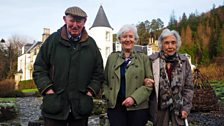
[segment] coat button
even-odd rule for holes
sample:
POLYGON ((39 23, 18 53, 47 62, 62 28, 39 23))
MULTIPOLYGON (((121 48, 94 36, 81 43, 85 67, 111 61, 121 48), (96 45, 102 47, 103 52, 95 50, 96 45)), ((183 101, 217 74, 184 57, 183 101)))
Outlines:
POLYGON ((110 90, 112 90, 112 87, 110 87, 110 90))
POLYGON ((114 79, 114 76, 112 76, 112 79, 114 79))
POLYGON ((135 76, 135 79, 139 78, 137 77, 139 76, 135 76))

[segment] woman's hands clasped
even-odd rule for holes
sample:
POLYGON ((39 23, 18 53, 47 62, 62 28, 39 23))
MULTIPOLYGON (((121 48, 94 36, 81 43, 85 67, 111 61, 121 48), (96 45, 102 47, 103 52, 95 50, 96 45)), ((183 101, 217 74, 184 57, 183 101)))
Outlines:
POLYGON ((155 82, 154 81, 154 80, 149 78, 145 78, 144 81, 144 85, 146 86, 153 87, 155 82))

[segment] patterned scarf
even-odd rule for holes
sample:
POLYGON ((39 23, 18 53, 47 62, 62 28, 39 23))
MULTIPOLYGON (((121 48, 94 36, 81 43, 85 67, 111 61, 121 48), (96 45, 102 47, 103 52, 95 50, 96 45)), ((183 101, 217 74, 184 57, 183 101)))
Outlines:
POLYGON ((181 91, 182 85, 181 80, 183 80, 182 65, 182 63, 180 59, 179 60, 179 56, 176 52, 174 55, 167 57, 165 57, 163 52, 160 52, 160 77, 159 81, 160 79, 159 85, 160 83, 160 93, 159 91, 160 97, 160 105, 161 109, 165 109, 169 108, 170 110, 174 110, 175 114, 178 115, 180 114, 180 110, 183 104, 183 100, 182 98, 181 91), (172 68, 171 76, 171 80, 169 80, 168 75, 166 69, 166 65, 167 63, 171 63, 171 70, 172 68))

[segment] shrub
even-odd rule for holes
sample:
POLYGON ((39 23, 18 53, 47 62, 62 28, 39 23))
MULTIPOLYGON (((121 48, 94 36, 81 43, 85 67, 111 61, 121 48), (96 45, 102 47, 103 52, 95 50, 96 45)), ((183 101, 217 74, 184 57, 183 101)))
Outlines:
POLYGON ((15 88, 15 81, 11 79, 5 79, 7 80, 0 81, 0 97, 6 97, 11 95, 14 94, 15 88))
POLYGON ((15 90, 12 95, 11 97, 24 97, 26 95, 21 91, 15 90))
POLYGON ((23 80, 25 81, 20 81, 18 85, 18 90, 28 89, 32 89, 36 88, 36 86, 33 80, 23 80))
POLYGON ((94 99, 94 105, 92 114, 94 115, 98 115, 106 113, 107 106, 105 101, 101 99, 94 99))
POLYGON ((0 102, 0 121, 3 121, 15 118, 17 114, 17 111, 16 106, 14 102, 0 102))

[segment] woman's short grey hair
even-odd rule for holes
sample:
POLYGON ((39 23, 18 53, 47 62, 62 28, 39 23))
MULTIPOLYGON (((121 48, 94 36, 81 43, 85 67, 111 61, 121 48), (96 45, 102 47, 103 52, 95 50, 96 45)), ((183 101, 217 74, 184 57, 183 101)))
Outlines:
POLYGON ((162 42, 164 38, 171 35, 175 36, 177 44, 177 51, 178 51, 180 47, 182 42, 181 43, 181 38, 178 32, 174 30, 164 29, 158 39, 158 45, 161 51, 162 49, 162 42))
POLYGON ((117 38, 119 41, 119 39, 123 33, 131 31, 134 33, 135 41, 136 44, 139 38, 137 31, 137 30, 136 26, 128 24, 127 24, 123 26, 122 26, 118 32, 117 34, 117 38))

